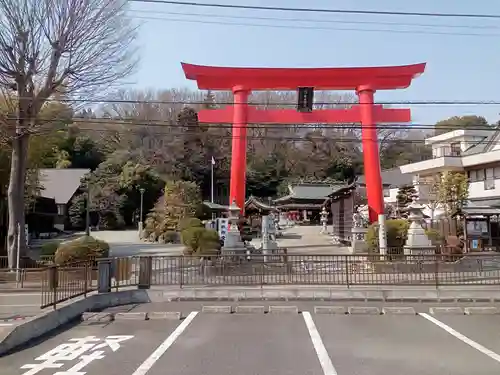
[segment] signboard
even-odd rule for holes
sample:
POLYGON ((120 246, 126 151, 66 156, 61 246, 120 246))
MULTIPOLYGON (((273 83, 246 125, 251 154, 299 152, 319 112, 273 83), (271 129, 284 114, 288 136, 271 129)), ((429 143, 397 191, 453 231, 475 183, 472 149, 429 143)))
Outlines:
POLYGON ((218 233, 221 241, 224 242, 226 238, 229 228, 229 220, 226 218, 218 218, 218 233))
POLYGON ((312 87, 302 87, 298 88, 298 99, 297 110, 300 112, 312 112, 313 107, 314 95, 314 88, 312 87))
POLYGON ((471 241, 471 248, 474 249, 478 249, 479 247, 479 240, 477 239, 475 239, 471 241))
POLYGON ((54 369, 53 375, 83 375, 87 373, 82 370, 93 361, 105 358, 107 351, 115 352, 120 349, 121 343, 135 337, 131 336, 113 335, 102 339, 95 336, 88 336, 80 338, 73 338, 40 356, 34 359, 39 363, 25 364, 20 368, 28 370, 21 375, 36 375, 45 370, 54 369), (63 370, 62 368, 72 364, 70 368, 63 370))

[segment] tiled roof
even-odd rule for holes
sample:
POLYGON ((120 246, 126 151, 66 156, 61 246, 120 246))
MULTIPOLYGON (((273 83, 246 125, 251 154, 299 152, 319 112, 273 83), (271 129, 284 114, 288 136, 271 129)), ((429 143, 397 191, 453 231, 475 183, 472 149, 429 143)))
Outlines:
POLYGON ((497 126, 493 132, 492 130, 490 135, 469 148, 461 154, 464 156, 493 151, 495 146, 500 143, 500 128, 497 126))
POLYGON ((295 199, 320 200, 325 199, 335 190, 345 185, 344 183, 332 184, 306 183, 289 185, 289 194, 284 197, 278 198, 275 202, 285 201, 289 199, 295 199))
POLYGON ((54 168, 52 169, 40 169, 39 172, 40 183, 43 188, 40 193, 41 196, 47 198, 53 198, 56 202, 56 204, 67 204, 81 184, 81 179, 88 173, 90 173, 90 169, 58 169, 54 168))
POLYGON ((276 210, 276 208, 271 206, 270 205, 263 202, 257 198, 253 196, 251 196, 246 200, 245 204, 245 208, 254 206, 254 207, 258 209, 272 211, 276 210))
MULTIPOLYGON (((383 185, 387 187, 400 187, 406 185, 410 185, 413 183, 413 179, 411 175, 406 174, 402 174, 399 166, 394 168, 385 170, 381 172, 381 176, 383 185)), ((359 176, 356 183, 363 185, 365 184, 365 176, 359 176)))

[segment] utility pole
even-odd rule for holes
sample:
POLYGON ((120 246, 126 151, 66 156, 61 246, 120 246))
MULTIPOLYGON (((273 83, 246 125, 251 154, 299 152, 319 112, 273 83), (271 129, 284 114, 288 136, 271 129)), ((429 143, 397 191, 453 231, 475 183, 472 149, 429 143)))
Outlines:
POLYGON ((17 245, 16 264, 16 283, 19 284, 20 282, 20 262, 21 242, 21 228, 20 223, 17 223, 17 231, 16 235, 17 239, 17 245))
POLYGON ((144 225, 143 222, 143 196, 144 198, 145 189, 143 188, 139 188, 140 196, 140 211, 139 226, 138 231, 139 229, 139 236, 141 239, 142 235, 144 225))
POLYGON ((86 213, 85 228, 86 226, 85 232, 86 236, 90 236, 90 187, 87 188, 86 203, 86 213))
POLYGON ((139 189, 140 195, 140 222, 142 225, 143 221, 143 199, 145 191, 144 187, 139 189))

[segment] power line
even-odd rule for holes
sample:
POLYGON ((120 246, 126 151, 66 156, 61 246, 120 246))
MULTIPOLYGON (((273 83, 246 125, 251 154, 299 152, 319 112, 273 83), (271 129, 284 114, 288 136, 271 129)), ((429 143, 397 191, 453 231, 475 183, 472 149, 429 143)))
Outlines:
MULTIPOLYGON (((190 134, 185 132, 165 131, 158 131, 158 129, 165 128, 169 129, 174 128, 181 130, 184 126, 178 125, 142 123, 127 123, 119 122, 114 125, 129 125, 128 128, 116 129, 106 129, 91 127, 78 127, 79 130, 101 133, 115 134, 126 133, 131 134, 138 133, 145 137, 170 136, 184 137, 190 134), (152 128, 157 130, 149 131, 144 136, 143 129, 152 128)), ((263 140, 307 142, 316 141, 320 142, 327 141, 334 141, 338 143, 356 143, 360 144, 364 141, 358 137, 354 138, 351 135, 346 137, 341 135, 339 136, 331 137, 320 135, 303 134, 302 136, 289 136, 279 135, 275 136, 263 135, 256 135, 249 133, 246 138, 250 140, 254 139, 263 140)), ((426 144, 426 139, 412 139, 400 138, 398 139, 392 139, 391 142, 402 144, 426 144)), ((42 129, 35 130, 34 135, 46 135, 53 134, 58 131, 64 131, 68 129, 42 129)), ((224 135, 211 133, 206 135, 217 136, 218 139, 234 139, 231 134, 224 135)), ((360 125, 348 127, 349 126, 339 127, 337 129, 352 130, 361 130, 360 125)), ((231 130, 230 126, 215 125, 213 129, 222 129, 231 130)), ((433 145, 449 145, 449 141, 441 141, 433 142, 433 145)), ((311 131, 325 129, 329 129, 324 127, 311 128, 311 131)), ((249 127, 249 129, 266 129, 262 127, 249 127)), ((479 142, 476 144, 487 144, 484 142, 479 142)), ((390 130, 398 130, 395 128, 390 128, 390 130)), ((496 129, 490 129, 493 131, 499 131, 496 129)), ((84 123, 89 123, 85 119, 84 123)), ((381 142, 377 139, 376 142, 381 142)))
MULTIPOLYGON (((289 128, 298 129, 311 129, 311 131, 322 129, 355 130, 369 129, 374 128, 381 130, 446 130, 461 130, 454 126, 437 126, 433 124, 421 124, 417 123, 399 124, 376 124, 372 126, 363 126, 358 123, 332 124, 315 123, 309 124, 255 124, 251 123, 244 125, 240 125, 228 123, 210 123, 180 124, 167 121, 157 120, 138 119, 133 117, 123 118, 109 118, 105 117, 87 118, 73 117, 75 118, 59 117, 51 118, 40 118, 41 125, 53 122, 67 122, 69 126, 73 123, 77 123, 101 125, 120 125, 134 127, 187 128, 191 128, 210 127, 226 129, 242 128, 253 129, 285 129, 289 128)), ((489 127, 483 126, 469 126, 464 129, 494 132, 500 131, 500 128, 493 126, 489 127)), ((10 117, 6 121, 17 121, 18 117, 10 117)), ((29 118, 20 118, 24 120, 29 118)))
POLYGON ((343 31, 366 32, 378 32, 387 33, 406 34, 429 35, 467 36, 476 37, 499 37, 500 33, 475 33, 435 31, 415 30, 378 29, 334 27, 318 26, 288 25, 265 24, 259 23, 241 23, 217 21, 199 20, 192 20, 176 18, 154 17, 133 16, 134 19, 138 19, 164 21, 185 23, 208 24, 214 25, 237 26, 260 27, 284 29, 315 30, 330 30, 343 31))
MULTIPOLYGON (((360 137, 339 137, 331 138, 320 136, 307 136, 302 137, 294 136, 275 136, 247 134, 246 139, 249 141, 275 141, 281 143, 314 143, 319 144, 326 141, 337 144, 362 145, 364 141, 372 142, 376 142, 380 144, 397 143, 401 145, 425 145, 425 140, 415 139, 396 139, 382 142, 378 140, 373 141, 360 139, 360 137)), ((153 131, 142 137, 145 139, 157 139, 164 136, 178 138, 185 137, 187 133, 179 132, 171 132, 153 131)), ((120 130, 87 128, 82 127, 80 130, 93 132, 106 135, 115 134, 121 134, 120 130)), ((225 135, 212 133, 211 136, 215 136, 219 139, 224 140, 229 140, 243 138, 238 136, 234 137, 229 134, 225 135)), ((32 135, 36 136, 41 135, 48 135, 53 134, 53 131, 39 132, 32 135)), ((438 145, 449 146, 449 142, 443 141, 433 143, 433 145, 438 145)), ((143 135, 136 129, 130 129, 129 134, 133 134, 137 133, 143 135)), ((424 158, 423 156, 422 160, 429 160, 434 158, 432 157, 424 158)), ((487 145, 484 142, 479 145, 487 145)), ((461 156, 470 156, 471 154, 461 156)), ((500 151, 500 150, 491 150, 494 151, 500 151)))
POLYGON ((500 15, 490 14, 455 13, 427 12, 413 12, 391 11, 358 10, 342 9, 314 8, 296 8, 286 7, 264 6, 228 4, 212 3, 205 3, 185 1, 155 0, 129 0, 130 2, 134 2, 158 4, 181 5, 186 6, 210 8, 241 9, 249 10, 268 11, 302 12, 313 13, 355 14, 360 15, 409 16, 437 17, 450 18, 465 18, 488 19, 500 19, 500 15))
MULTIPOLYGON (((55 103, 78 103, 101 104, 132 104, 171 105, 212 105, 216 106, 223 105, 233 105, 233 101, 223 101, 209 102, 205 100, 149 100, 127 99, 114 99, 108 98, 104 99, 72 99, 68 98, 52 99, 49 98, 45 101, 55 103)), ((500 105, 500 100, 432 100, 428 101, 416 100, 411 100, 407 101, 377 101, 372 104, 379 105, 451 105, 500 105)), ((314 106, 358 106, 365 105, 360 103, 351 101, 336 101, 334 102, 315 102, 314 106)), ((250 100, 248 104, 251 106, 296 106, 297 102, 253 102, 250 100)), ((28 97, 24 99, 32 99, 28 97)), ((320 90, 323 91, 330 91, 328 90, 320 90)))
POLYGON ((464 25, 448 24, 426 23, 409 23, 393 22, 371 21, 349 20, 340 19, 300 18, 267 17, 257 16, 227 15, 217 13, 200 13, 184 12, 162 11, 157 11, 137 9, 133 9, 134 15, 138 13, 161 15, 173 15, 190 16, 216 18, 237 19, 266 20, 292 22, 306 22, 334 24, 360 24, 394 26, 428 27, 460 29, 500 30, 500 26, 486 25, 464 25))

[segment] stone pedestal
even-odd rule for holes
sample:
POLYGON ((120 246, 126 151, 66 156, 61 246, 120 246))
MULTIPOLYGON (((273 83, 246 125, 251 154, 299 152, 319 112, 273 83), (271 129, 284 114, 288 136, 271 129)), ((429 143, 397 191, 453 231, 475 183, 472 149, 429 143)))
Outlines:
POLYGON ((368 249, 368 247, 366 241, 366 235, 368 230, 367 228, 359 227, 355 227, 353 228, 352 229, 352 236, 351 245, 350 249, 352 254, 361 253, 366 253, 368 249))

